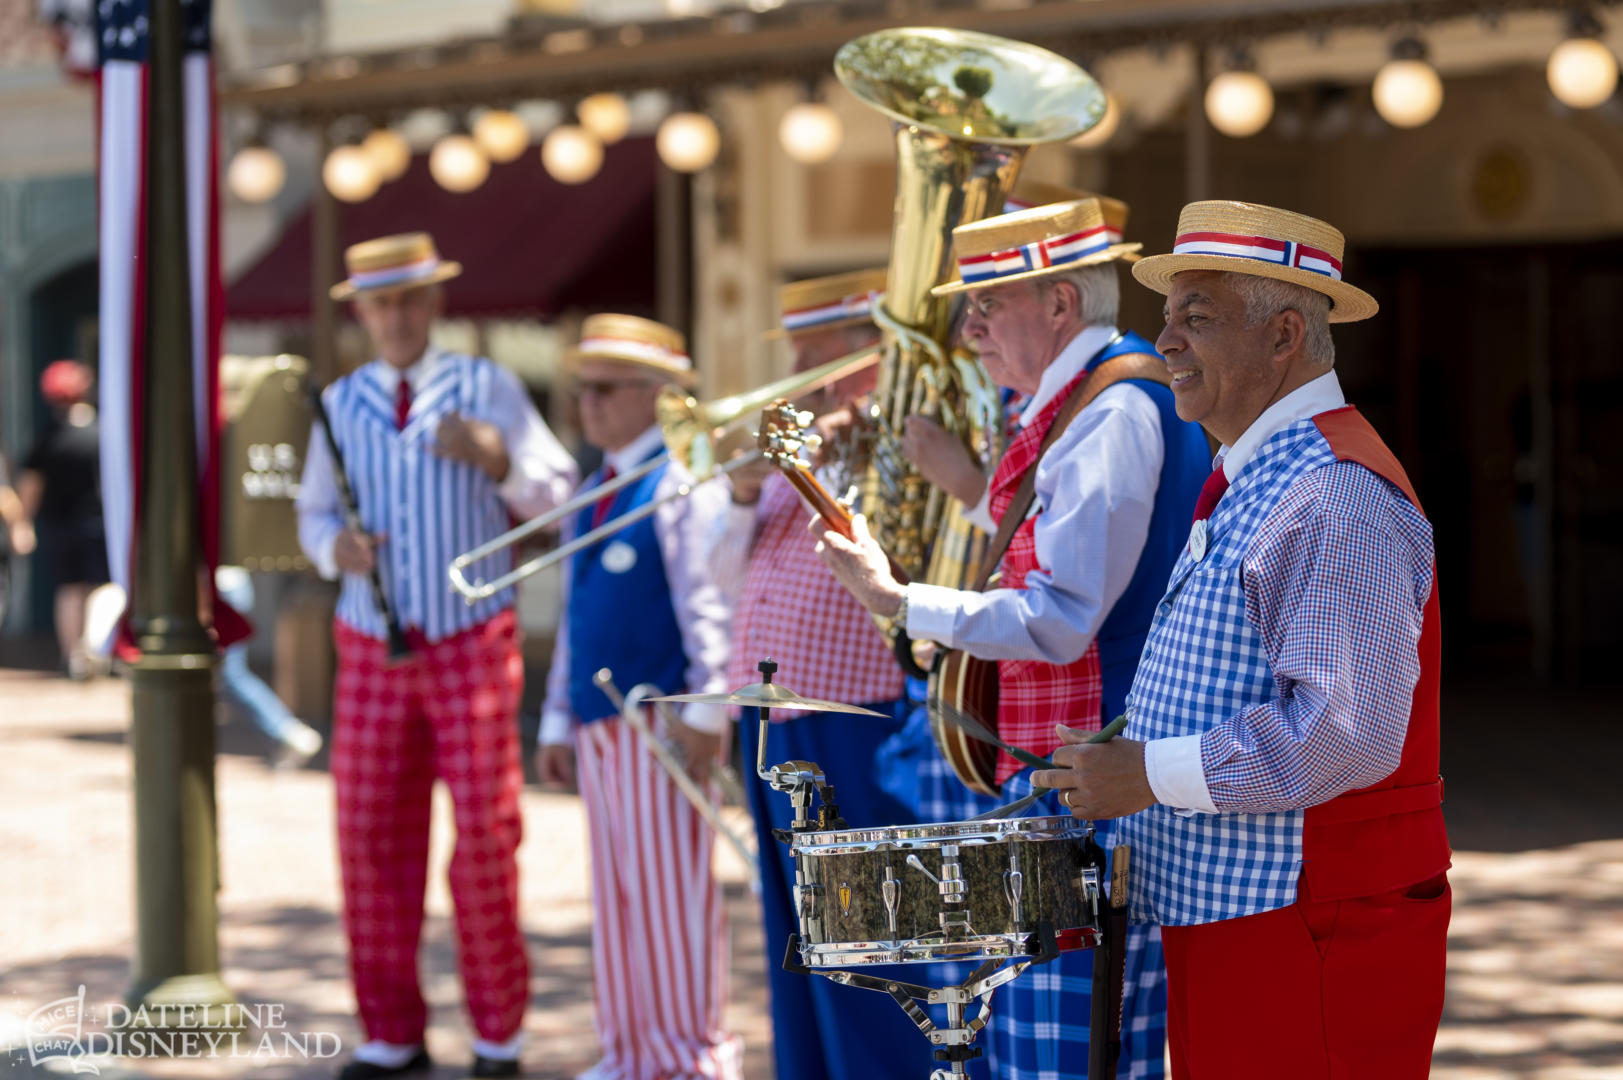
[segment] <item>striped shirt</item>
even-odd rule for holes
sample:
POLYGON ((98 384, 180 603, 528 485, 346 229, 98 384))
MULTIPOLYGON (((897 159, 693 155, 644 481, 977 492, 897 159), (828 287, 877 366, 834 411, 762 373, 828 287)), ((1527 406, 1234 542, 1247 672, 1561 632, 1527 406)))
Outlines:
MULTIPOLYGON (((467 629, 513 606, 511 588, 471 606, 450 588, 447 570, 454 557, 506 531, 513 515, 528 519, 564 501, 579 475, 571 457, 547 428, 516 376, 488 360, 431 349, 403 373, 379 359, 334 382, 322 395, 358 505, 364 530, 387 537, 378 548, 382 583, 402 625, 436 642, 467 629), (476 467, 438 456, 433 450, 439 422, 452 413, 491 423, 501 432, 511 461, 508 476, 499 484, 476 467), (403 376, 413 385, 413 399, 405 429, 395 429, 395 393, 403 376)), ((297 503, 301 546, 324 578, 339 578, 333 545, 346 524, 330 456, 323 432, 313 430, 297 503)), ((387 634, 383 618, 374 606, 367 575, 344 574, 336 618, 362 633, 382 640, 387 634)), ((493 578, 510 569, 510 554, 504 551, 470 567, 470 577, 493 578)))

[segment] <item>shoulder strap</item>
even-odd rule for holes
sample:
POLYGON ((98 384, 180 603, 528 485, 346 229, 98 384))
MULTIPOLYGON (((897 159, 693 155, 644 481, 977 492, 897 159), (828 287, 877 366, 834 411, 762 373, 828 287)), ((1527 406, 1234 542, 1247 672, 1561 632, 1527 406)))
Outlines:
POLYGON ((1162 359, 1153 353, 1132 352, 1115 355, 1101 362, 1075 387, 1044 436, 1036 459, 1026 472, 999 524, 998 531, 986 551, 974 591, 983 591, 1000 564, 1015 532, 1025 519, 1035 497, 1035 480, 1041 460, 1058 436, 1065 431, 1085 407, 1107 388, 1123 380, 1144 379, 1170 386, 1170 379, 1162 359))

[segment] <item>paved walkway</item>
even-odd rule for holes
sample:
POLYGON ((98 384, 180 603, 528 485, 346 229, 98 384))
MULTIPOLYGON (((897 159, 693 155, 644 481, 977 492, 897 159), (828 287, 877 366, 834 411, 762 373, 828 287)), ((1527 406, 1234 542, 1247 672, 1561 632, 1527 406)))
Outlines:
MULTIPOLYGON (((1581 1080, 1623 1076, 1623 788, 1616 780, 1617 740, 1605 711, 1576 701, 1540 706, 1531 695, 1485 695, 1449 705, 1449 809, 1458 854, 1449 1004, 1433 1076, 1454 1080, 1500 1077, 1581 1080), (1539 707, 1562 734, 1524 744, 1515 733, 1539 707)), ((28 1014, 84 986, 91 1005, 119 1000, 128 979, 132 927, 127 683, 111 681, 82 686, 30 673, 0 671, 0 1011, 0 1053, 19 1041, 28 1014)), ((222 878, 220 934, 226 981, 243 1002, 282 1004, 288 1033, 332 1032, 348 1049, 357 1041, 336 904, 330 787, 321 765, 293 772, 268 768, 263 741, 239 720, 222 725, 218 777, 222 878)), ((528 839, 522 849, 523 907, 534 973, 525 1067, 531 1077, 570 1077, 593 1062, 583 824, 577 799, 531 790, 524 795, 528 839)), ((738 864, 725 849, 718 858, 732 916, 733 990, 728 1020, 745 1038, 747 1075, 763 1080, 771 1075, 759 920, 738 864)), ((442 872, 435 870, 422 971, 434 1018, 428 1041, 444 1078, 459 1076, 468 1058, 442 872)), ((281 1057, 258 1061, 100 1060, 102 1077, 327 1077, 334 1063, 281 1057)), ((448 816, 442 799, 436 818, 435 864, 448 856, 448 816)), ((30 1075, 26 1055, 0 1056, 0 1075, 30 1075)))

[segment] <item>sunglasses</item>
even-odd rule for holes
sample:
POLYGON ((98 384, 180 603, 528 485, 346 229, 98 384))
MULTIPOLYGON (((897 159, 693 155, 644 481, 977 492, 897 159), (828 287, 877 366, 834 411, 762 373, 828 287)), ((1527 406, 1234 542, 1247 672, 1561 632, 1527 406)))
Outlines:
POLYGON ((628 379, 624 380, 582 380, 575 383, 572 392, 578 399, 588 396, 605 397, 613 395, 618 390, 635 387, 646 388, 654 385, 651 381, 640 379, 628 379))

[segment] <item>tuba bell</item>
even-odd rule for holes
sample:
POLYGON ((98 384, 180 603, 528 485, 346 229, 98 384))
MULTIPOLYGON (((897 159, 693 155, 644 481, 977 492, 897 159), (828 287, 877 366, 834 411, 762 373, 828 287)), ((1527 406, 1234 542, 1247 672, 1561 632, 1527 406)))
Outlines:
POLYGON ((1071 138, 1096 124, 1105 115, 1105 94, 1078 65, 1037 46, 976 32, 935 28, 902 28, 876 32, 846 43, 836 55, 835 74, 856 97, 892 119, 897 161, 894 223, 886 292, 874 310, 884 338, 870 420, 875 430, 867 468, 860 484, 860 502, 872 533, 910 579, 955 588, 966 588, 977 570, 987 539, 964 519, 961 505, 917 473, 900 453, 899 438, 907 415, 930 415, 977 453, 988 454, 1002 438, 1001 398, 976 359, 951 347, 953 299, 932 297, 930 289, 949 278, 954 227, 1000 213, 1029 146, 1071 138))

